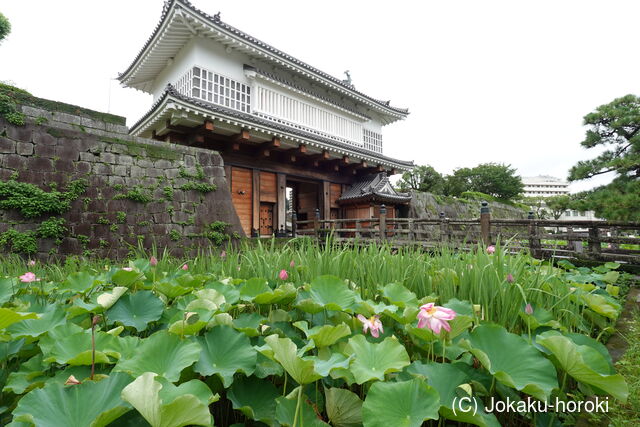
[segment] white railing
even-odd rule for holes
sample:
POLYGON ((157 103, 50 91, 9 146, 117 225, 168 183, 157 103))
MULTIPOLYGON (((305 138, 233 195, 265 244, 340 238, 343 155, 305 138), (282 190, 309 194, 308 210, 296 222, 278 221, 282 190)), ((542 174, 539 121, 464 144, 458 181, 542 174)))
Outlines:
POLYGON ((177 80, 175 86, 177 91, 187 96, 246 113, 251 113, 262 118, 333 140, 382 154, 382 135, 378 133, 365 129, 361 123, 343 116, 326 108, 302 100, 261 85, 256 85, 253 95, 249 86, 201 67, 194 67, 177 80))
POLYGON ((227 77, 204 69, 200 67, 193 67, 176 82, 176 90, 184 95, 236 110, 248 113, 250 112, 251 98, 250 87, 227 77))

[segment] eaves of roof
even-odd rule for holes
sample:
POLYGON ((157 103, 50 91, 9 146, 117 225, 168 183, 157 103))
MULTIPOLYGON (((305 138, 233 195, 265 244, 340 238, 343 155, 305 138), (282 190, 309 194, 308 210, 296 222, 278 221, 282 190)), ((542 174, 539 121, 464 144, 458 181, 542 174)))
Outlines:
POLYGON ((171 100, 180 101, 189 105, 201 108, 217 115, 250 123, 257 127, 272 131, 295 136, 318 143, 328 150, 333 151, 337 148, 343 151, 349 152, 375 160, 385 162, 402 171, 410 170, 415 166, 413 161, 404 161, 385 156, 375 152, 348 144, 336 141, 279 123, 277 123, 246 113, 234 110, 189 97, 180 93, 169 83, 166 88, 164 93, 156 101, 149 111, 130 128, 130 133, 135 134, 140 126, 151 117, 154 113, 162 104, 171 100))

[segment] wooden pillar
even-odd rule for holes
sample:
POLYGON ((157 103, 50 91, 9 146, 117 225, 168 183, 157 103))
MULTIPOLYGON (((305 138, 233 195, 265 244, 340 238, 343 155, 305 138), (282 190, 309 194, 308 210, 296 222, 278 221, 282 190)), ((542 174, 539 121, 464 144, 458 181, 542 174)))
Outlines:
POLYGON ((279 230, 283 229, 286 230, 286 174, 278 173, 276 185, 277 185, 277 203, 276 207, 277 213, 276 212, 277 220, 277 229, 279 230))
POLYGON ((292 213, 292 233, 291 235, 294 239, 296 237, 297 231, 297 214, 295 210, 293 210, 292 213))
POLYGON ((440 212, 439 216, 440 224, 440 236, 441 242, 446 243, 449 239, 449 224, 444 212, 440 212))
POLYGON ((231 183, 232 178, 231 167, 232 166, 226 165, 224 167, 226 181, 229 189, 231 192, 231 188, 232 181, 231 183))
POLYGON ((538 234, 538 229, 533 212, 530 211, 528 216, 529 222, 529 247, 531 256, 535 258, 540 258, 542 255, 541 247, 541 243, 538 234))
POLYGON ((597 226, 590 226, 589 231, 588 244, 589 254, 597 257, 601 252, 600 231, 597 226))
POLYGON ((386 207, 383 203, 380 207, 379 214, 379 219, 380 239, 381 241, 385 241, 387 237, 386 222, 386 207))
POLYGON ((481 238, 485 246, 491 245, 491 233, 490 216, 490 212, 488 204, 485 200, 484 202, 483 200, 481 209, 480 218, 481 238))
POLYGON ((314 219, 313 223, 314 233, 317 238, 320 237, 320 209, 316 208, 315 211, 314 219))
POLYGON ((257 169, 253 169, 252 172, 253 194, 252 201, 252 233, 255 237, 259 237, 260 223, 260 171, 257 169))
POLYGON ((330 182, 326 181, 322 181, 322 195, 323 193, 322 201, 323 205, 322 206, 322 218, 326 220, 330 218, 330 204, 331 200, 330 193, 330 182))

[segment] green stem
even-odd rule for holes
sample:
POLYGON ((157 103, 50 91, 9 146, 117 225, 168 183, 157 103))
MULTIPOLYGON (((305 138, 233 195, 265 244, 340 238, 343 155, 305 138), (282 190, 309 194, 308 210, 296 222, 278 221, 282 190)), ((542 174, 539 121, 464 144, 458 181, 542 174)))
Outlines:
POLYGON ((283 397, 286 396, 287 384, 287 374, 285 370, 284 375, 284 384, 283 393, 283 397))
POLYGON ((300 384, 299 389, 298 397, 294 418, 293 427, 297 427, 298 415, 300 413, 302 398, 302 390, 303 386, 301 385, 300 384))

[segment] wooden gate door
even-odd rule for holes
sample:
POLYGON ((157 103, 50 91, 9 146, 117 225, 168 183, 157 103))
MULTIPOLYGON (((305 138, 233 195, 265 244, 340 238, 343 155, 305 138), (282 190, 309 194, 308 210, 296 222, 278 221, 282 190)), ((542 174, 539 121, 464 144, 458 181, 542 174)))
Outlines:
POLYGON ((260 235, 273 235, 273 211, 274 203, 260 203, 260 222, 259 220, 260 227, 260 235))

